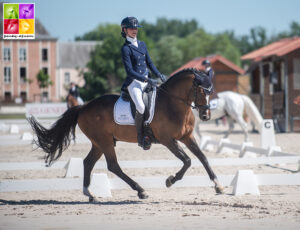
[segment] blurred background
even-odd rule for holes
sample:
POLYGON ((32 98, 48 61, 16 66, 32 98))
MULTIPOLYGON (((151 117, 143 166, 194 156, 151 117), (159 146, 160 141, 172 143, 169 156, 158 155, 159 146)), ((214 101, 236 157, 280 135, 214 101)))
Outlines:
MULTIPOLYGON (((118 93, 126 76, 121 57, 120 50, 124 40, 120 34, 120 21, 127 16, 136 16, 143 27, 139 30, 138 39, 145 41, 154 63, 163 74, 170 76, 181 69, 189 67, 201 69, 202 59, 210 59, 215 73, 216 93, 229 90, 251 96, 264 118, 271 118, 276 120, 281 131, 295 130, 299 126, 300 108, 293 101, 300 93, 300 41, 297 36, 300 36, 300 2, 295 0, 282 1, 278 0, 242 0, 214 1, 194 0, 180 1, 144 0, 121 1, 113 0, 109 1, 95 0, 81 1, 77 0, 21 1, 6 1, 8 3, 35 3, 35 40, 1 40, 0 45, 1 52, 0 67, 0 90, 1 116, 16 117, 25 116, 25 103, 50 103, 65 102, 72 81, 78 86, 81 97, 86 101, 107 93, 118 93)), ((3 19, 1 7, 0 12, 3 19)))

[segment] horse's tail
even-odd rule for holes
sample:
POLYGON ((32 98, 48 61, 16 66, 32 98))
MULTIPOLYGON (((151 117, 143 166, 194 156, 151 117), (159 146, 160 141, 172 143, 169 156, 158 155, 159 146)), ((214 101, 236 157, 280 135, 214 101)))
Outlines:
POLYGON ((82 106, 78 106, 68 109, 48 130, 44 127, 39 123, 38 123, 34 117, 30 117, 28 120, 31 126, 37 137, 37 140, 34 140, 34 142, 38 147, 42 148, 45 153, 47 153, 45 160, 46 164, 51 165, 52 162, 56 160, 61 156, 63 151, 67 149, 70 143, 71 139, 75 139, 75 129, 77 122, 79 112, 82 106))
POLYGON ((245 105, 245 109, 248 116, 249 116, 250 120, 254 122, 255 125, 259 132, 260 132, 261 126, 263 119, 255 104, 253 102, 249 97, 245 95, 241 95, 245 105))

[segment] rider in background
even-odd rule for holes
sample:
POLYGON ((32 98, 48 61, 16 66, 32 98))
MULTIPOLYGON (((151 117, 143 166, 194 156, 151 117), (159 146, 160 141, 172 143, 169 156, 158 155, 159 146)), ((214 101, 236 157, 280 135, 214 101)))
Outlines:
POLYGON ((212 79, 214 75, 214 72, 211 66, 211 64, 209 60, 205 59, 202 63, 202 64, 205 68, 205 73, 211 77, 212 79))
POLYGON ((80 96, 79 93, 78 86, 73 82, 71 82, 69 92, 69 94, 73 96, 77 101, 79 105, 83 105, 84 103, 84 102, 80 96))
POLYGON ((135 121, 137 132, 138 145, 142 147, 144 146, 144 137, 143 130, 144 116, 145 106, 142 97, 143 91, 146 87, 148 83, 154 86, 156 86, 158 82, 154 79, 149 78, 149 72, 148 68, 158 77, 164 82, 166 80, 165 76, 160 73, 152 62, 150 57, 145 43, 139 40, 137 40, 138 28, 141 27, 138 23, 138 20, 134 17, 127 17, 122 20, 121 25, 121 35, 125 38, 125 42, 121 49, 123 62, 127 75, 127 77, 122 87, 123 92, 124 91, 128 90, 129 94, 133 101, 136 107, 135 121))

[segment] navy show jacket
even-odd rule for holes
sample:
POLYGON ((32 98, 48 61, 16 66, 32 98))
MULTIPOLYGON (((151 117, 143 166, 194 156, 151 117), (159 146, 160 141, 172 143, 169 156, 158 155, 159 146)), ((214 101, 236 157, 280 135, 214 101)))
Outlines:
POLYGON ((125 90, 131 83, 134 79, 138 80, 142 82, 146 82, 147 80, 146 76, 148 75, 149 71, 147 67, 158 77, 161 77, 161 74, 157 69, 153 63, 150 57, 145 43, 139 40, 137 40, 138 44, 138 47, 137 47, 127 40, 126 40, 121 50, 122 54, 123 64, 124 64, 127 75, 126 79, 122 87, 122 90, 125 90))

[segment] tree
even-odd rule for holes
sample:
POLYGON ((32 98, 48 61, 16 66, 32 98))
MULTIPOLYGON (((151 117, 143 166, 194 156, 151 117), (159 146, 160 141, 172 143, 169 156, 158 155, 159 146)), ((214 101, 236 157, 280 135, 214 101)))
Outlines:
POLYGON ((157 44, 155 51, 155 56, 157 57, 155 63, 155 64, 161 73, 168 75, 178 68, 182 65, 182 60, 183 56, 182 51, 178 48, 178 44, 179 40, 176 36, 172 35, 170 36, 166 36, 161 39, 157 44))
POLYGON ((39 88, 44 89, 42 88, 47 88, 49 86, 53 85, 53 83, 50 79, 50 76, 47 74, 42 70, 41 69, 37 75, 37 79, 39 87, 39 88))
POLYGON ((84 87, 80 90, 81 94, 84 99, 89 100, 101 95, 105 93, 111 93, 120 91, 120 87, 126 76, 122 61, 121 54, 121 48, 124 42, 120 34, 120 27, 117 25, 108 24, 104 27, 100 27, 105 31, 100 32, 107 35, 104 38, 102 43, 96 46, 95 50, 91 54, 91 58, 89 63, 87 64, 88 70, 84 75, 84 78, 86 83, 84 87))

